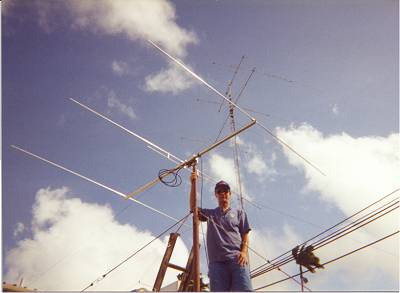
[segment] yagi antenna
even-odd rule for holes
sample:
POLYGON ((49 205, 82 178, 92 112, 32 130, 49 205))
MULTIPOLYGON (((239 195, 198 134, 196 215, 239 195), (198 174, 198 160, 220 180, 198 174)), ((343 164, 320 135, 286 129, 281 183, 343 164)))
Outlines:
MULTIPOLYGON (((127 198, 125 194, 117 190, 107 186, 94 180, 90 178, 80 174, 77 172, 60 165, 40 156, 14 145, 11 145, 11 147, 26 154, 30 156, 38 159, 44 162, 54 166, 69 173, 79 177, 96 185, 114 193, 124 198, 127 198)), ((174 221, 179 222, 179 220, 173 217, 142 202, 136 199, 132 198, 129 199, 140 205, 150 210, 166 217, 174 221)))
MULTIPOLYGON (((114 121, 86 105, 72 98, 68 98, 73 102, 94 114, 99 117, 102 118, 133 136, 146 143, 149 149, 166 158, 175 164, 179 164, 185 161, 180 158, 154 143, 140 135, 130 130, 114 121)), ((206 179, 216 183, 218 180, 207 174, 198 170, 199 175, 204 177, 206 179)), ((249 200, 248 198, 244 197, 246 201, 257 208, 261 209, 257 204, 249 200)), ((234 190, 232 190, 233 195, 238 193, 234 190)))
POLYGON ((287 148, 294 153, 309 165, 321 174, 325 176, 327 175, 311 162, 299 153, 292 147, 284 141, 278 137, 270 130, 265 126, 254 118, 246 111, 235 103, 230 100, 224 95, 220 92, 198 75, 194 72, 187 66, 183 62, 172 56, 164 50, 151 40, 147 40, 148 42, 165 55, 181 67, 196 79, 202 83, 237 109, 258 125, 265 131, 269 134, 279 143, 283 146, 287 148))
POLYGON ((233 133, 232 133, 219 141, 208 147, 204 149, 189 159, 179 164, 175 167, 172 169, 165 172, 155 179, 147 183, 131 193, 126 197, 127 199, 139 193, 144 191, 153 186, 159 182, 165 177, 171 174, 177 170, 179 170, 183 168, 192 166, 195 161, 206 153, 210 151, 228 140, 234 137, 240 133, 254 125, 256 122, 254 119, 252 122, 237 131, 233 133))
POLYGON ((190 210, 193 216, 193 226, 192 224, 193 232, 193 262, 192 266, 193 278, 193 287, 194 291, 200 291, 200 273, 199 228, 199 221, 197 201, 197 194, 196 187, 197 173, 196 166, 198 158, 225 142, 236 135, 254 125, 257 121, 253 120, 249 124, 244 127, 212 145, 186 161, 181 162, 179 158, 173 156, 163 149, 140 136, 114 122, 112 120, 82 104, 73 99, 70 99, 74 102, 102 118, 117 126, 145 142, 146 142, 151 149, 162 155, 167 154, 167 158, 180 162, 176 167, 170 170, 166 170, 159 174, 158 178, 146 184, 130 194, 126 195, 126 199, 133 199, 132 196, 149 188, 161 181, 165 184, 168 184, 162 179, 165 177, 178 171, 183 168, 191 167, 192 169, 190 199, 190 210))

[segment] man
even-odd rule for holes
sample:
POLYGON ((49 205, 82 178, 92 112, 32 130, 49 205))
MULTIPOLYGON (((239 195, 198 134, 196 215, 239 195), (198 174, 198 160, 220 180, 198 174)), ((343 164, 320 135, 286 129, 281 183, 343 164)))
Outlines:
POLYGON ((246 214, 244 211, 231 208, 231 195, 230 186, 224 181, 219 181, 215 187, 215 195, 218 201, 218 207, 214 209, 199 209, 199 217, 200 221, 208 221, 207 236, 207 243, 209 262, 209 271, 210 287, 211 291, 252 291, 252 287, 250 279, 250 274, 248 264, 248 253, 249 233, 250 229, 246 214))

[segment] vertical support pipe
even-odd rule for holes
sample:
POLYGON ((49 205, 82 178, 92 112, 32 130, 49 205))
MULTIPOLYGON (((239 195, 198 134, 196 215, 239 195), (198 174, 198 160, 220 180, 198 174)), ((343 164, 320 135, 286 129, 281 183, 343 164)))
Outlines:
POLYGON ((193 213, 193 250, 194 260, 193 264, 194 280, 194 286, 193 291, 200 292, 200 272, 199 239, 199 220, 198 215, 197 198, 196 183, 197 179, 196 168, 196 160, 192 166, 191 186, 190 199, 190 208, 193 213))
POLYGON ((303 276, 302 265, 299 266, 300 270, 300 274, 301 288, 302 293, 304 290, 304 281, 303 276))

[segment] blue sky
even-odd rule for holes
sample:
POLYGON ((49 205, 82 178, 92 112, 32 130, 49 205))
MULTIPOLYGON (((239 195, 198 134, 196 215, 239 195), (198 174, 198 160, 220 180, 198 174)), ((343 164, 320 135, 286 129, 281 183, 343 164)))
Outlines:
MULTIPOLYGON (((244 60, 232 87, 233 96, 237 95, 252 69, 257 68, 239 101, 240 106, 257 112, 249 112, 260 122, 325 172, 324 177, 287 149, 276 143, 270 135, 256 125, 239 136, 241 174, 244 192, 253 201, 275 209, 246 207, 253 228, 252 239, 254 248, 270 260, 400 186, 394 175, 399 173, 398 86, 398 2, 392 1, 153 1, 38 1, 24 2, 2 1, 2 78, 3 248, 3 279, 12 283, 23 277, 26 285, 46 290, 80 290, 130 253, 143 241, 149 240, 173 222, 134 203, 122 213, 128 203, 106 190, 15 150, 10 145, 17 145, 124 193, 128 193, 156 177, 160 169, 170 168, 175 165, 148 148, 146 144, 72 102, 69 98, 76 99, 184 160, 214 141, 227 115, 226 101, 219 113, 221 98, 178 68, 145 40, 150 39, 181 60, 223 94, 242 55, 244 60)), ((377 248, 363 251, 310 277, 309 287, 314 290, 398 290, 398 238, 386 241, 377 248), (369 276, 361 282, 348 281, 361 276, 369 276), (365 269, 353 270, 354 264, 365 269)), ((151 285, 165 248, 164 239, 155 245, 152 259, 137 260, 94 288, 126 290, 151 285), (140 277, 145 266, 150 271, 140 277)), ((176 218, 182 218, 188 211, 188 173, 182 172, 183 185, 174 189, 160 184, 139 195, 138 199, 176 218)), ((322 259, 327 260, 384 236, 397 229, 398 214, 385 217, 320 252, 322 259)), ((203 170, 215 178, 228 180, 235 187, 232 150, 228 143, 202 157, 203 170)), ((176 261, 184 263, 191 245, 190 232, 186 228, 176 261)), ((204 181, 202 201, 207 208, 216 205, 212 192, 214 183, 204 181)), ((288 280, 273 289, 297 290, 300 286, 288 280)), ((250 122, 246 116, 236 110, 236 126, 241 127, 250 122)), ((268 275, 255 286, 282 278, 280 274, 268 275)), ((295 274, 298 268, 292 263, 283 269, 295 274)), ((206 274, 206 258, 202 256, 202 272, 206 274)), ((262 263, 256 256, 251 255, 252 264, 262 263)), ((223 129, 223 136, 230 132, 229 124, 223 129)), ((173 281, 176 276, 172 272, 167 279, 173 281)))

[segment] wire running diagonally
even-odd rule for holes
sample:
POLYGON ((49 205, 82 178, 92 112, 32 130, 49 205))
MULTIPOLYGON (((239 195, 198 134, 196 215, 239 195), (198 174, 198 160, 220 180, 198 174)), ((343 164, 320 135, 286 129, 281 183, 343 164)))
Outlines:
MULTIPOLYGON (((51 265, 46 268, 42 271, 33 275, 33 280, 29 282, 32 283, 32 284, 39 280, 44 276, 50 271, 54 269, 54 268, 62 263, 66 260, 69 259, 78 252, 82 250, 85 246, 83 245, 79 247, 78 248, 68 252, 63 256, 58 259, 51 265)), ((114 219, 118 219, 123 213, 133 206, 133 202, 129 202, 128 204, 115 213, 114 218, 114 219)), ((91 239, 96 231, 92 231, 89 235, 87 239, 91 239)), ((102 230, 105 231, 105 227, 109 226, 107 225, 106 225, 102 227, 102 230)))
MULTIPOLYGON (((390 196, 394 194, 400 190, 400 188, 398 188, 385 195, 379 199, 360 210, 347 217, 336 224, 326 229, 320 233, 307 240, 300 244, 300 245, 304 245, 304 244, 313 240, 338 226, 365 211, 371 207, 375 205, 384 200, 390 196)), ((273 259, 270 261, 274 261, 291 252, 291 250, 289 250, 284 253, 273 259)), ((259 269, 268 264, 264 264, 252 270, 252 273, 259 269)))
MULTIPOLYGON (((399 231, 396 231, 383 237, 375 241, 369 243, 345 254, 330 260, 321 265, 325 266, 340 259, 348 256, 354 253, 366 248, 379 242, 389 238, 399 233, 399 231)), ((300 273, 298 273, 287 278, 268 284, 255 289, 255 291, 259 290, 264 289, 271 286, 290 279, 300 275, 300 273)), ((304 273, 303 274, 309 271, 307 270, 302 272, 304 273)))
MULTIPOLYGON (((311 245, 314 245, 314 250, 322 247, 345 236, 378 219, 395 210, 399 207, 399 202, 398 197, 389 202, 382 205, 345 226, 340 228, 318 240, 314 241, 311 245)), ((279 259, 288 254, 291 250, 275 258, 270 262, 268 267, 265 267, 267 264, 262 265, 252 270, 251 273, 252 279, 266 273, 272 270, 277 266, 281 266, 286 264, 294 260, 293 256, 290 254, 286 257, 278 261, 279 259)), ((315 236, 310 239, 299 245, 304 245, 317 237, 315 236)), ((342 223, 342 221, 337 224, 329 229, 325 230, 324 232, 328 231, 342 223)), ((356 215, 360 213, 360 211, 354 214, 356 215)), ((380 201, 379 199, 375 204, 380 201)), ((321 233, 316 236, 322 235, 321 233)), ((381 199, 381 200, 387 197, 387 196, 381 199)))
MULTIPOLYGON (((399 207, 397 202, 383 210, 376 213, 369 217, 368 217, 360 222, 355 223, 346 229, 341 228, 337 233, 335 232, 321 240, 316 242, 312 244, 314 246, 314 250, 318 249, 349 234, 372 222, 393 211, 399 207), (383 213, 386 209, 391 207, 397 204, 397 206, 383 213), (378 215, 375 219, 369 220, 372 217, 376 216, 378 215), (361 225, 359 224, 364 223, 361 225)), ((284 259, 273 263, 268 267, 251 275, 253 279, 254 278, 267 273, 272 270, 277 266, 282 266, 294 260, 293 256, 289 256, 284 259)))
POLYGON ((163 236, 166 233, 173 228, 179 224, 181 224, 180 225, 177 231, 180 229, 186 220, 191 214, 191 212, 174 224, 166 229, 155 237, 149 242, 131 254, 126 258, 115 266, 113 267, 105 273, 100 277, 96 279, 87 286, 81 290, 81 292, 85 291, 89 288, 93 286, 97 283, 101 281, 108 275, 112 272, 114 271, 125 263, 136 255, 147 247, 156 240, 163 236))

